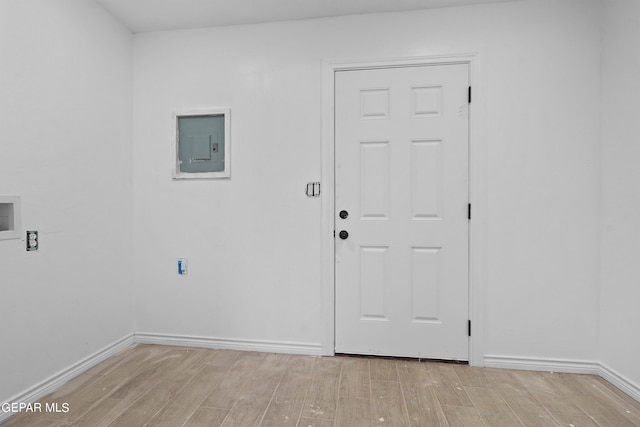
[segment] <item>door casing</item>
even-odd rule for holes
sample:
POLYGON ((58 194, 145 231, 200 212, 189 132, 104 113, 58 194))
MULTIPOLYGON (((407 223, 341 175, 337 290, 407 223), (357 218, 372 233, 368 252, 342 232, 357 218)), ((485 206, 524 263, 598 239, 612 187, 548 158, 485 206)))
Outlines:
POLYGON ((339 60, 323 61, 322 123, 322 190, 321 194, 322 214, 321 234, 322 246, 321 277, 322 349, 322 355, 334 355, 335 343, 335 246, 334 227, 335 205, 335 151, 334 140, 335 72, 339 71, 429 65, 468 64, 470 71, 470 84, 472 88, 472 100, 469 113, 469 199, 472 205, 472 217, 469 228, 469 318, 472 323, 472 333, 469 344, 469 363, 474 366, 484 366, 484 303, 486 276, 486 201, 486 143, 484 137, 486 131, 480 125, 484 114, 481 88, 477 77, 479 67, 479 53, 386 59, 362 60, 339 60))

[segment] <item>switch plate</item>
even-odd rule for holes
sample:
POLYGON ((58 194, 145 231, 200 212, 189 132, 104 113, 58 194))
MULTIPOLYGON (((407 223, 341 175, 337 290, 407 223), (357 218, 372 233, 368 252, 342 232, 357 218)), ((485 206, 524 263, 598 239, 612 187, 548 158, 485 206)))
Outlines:
POLYGON ((38 231, 27 231, 26 234, 26 250, 29 251, 34 251, 38 250, 39 246, 39 244, 38 231))

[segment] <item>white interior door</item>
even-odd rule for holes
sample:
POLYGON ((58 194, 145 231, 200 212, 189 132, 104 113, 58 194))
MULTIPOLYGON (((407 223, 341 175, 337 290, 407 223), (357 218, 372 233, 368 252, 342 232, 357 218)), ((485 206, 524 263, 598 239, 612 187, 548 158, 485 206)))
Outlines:
POLYGON ((459 360, 468 360, 468 103, 469 69, 467 64, 442 65, 338 71, 335 76, 335 172, 336 352, 459 360))

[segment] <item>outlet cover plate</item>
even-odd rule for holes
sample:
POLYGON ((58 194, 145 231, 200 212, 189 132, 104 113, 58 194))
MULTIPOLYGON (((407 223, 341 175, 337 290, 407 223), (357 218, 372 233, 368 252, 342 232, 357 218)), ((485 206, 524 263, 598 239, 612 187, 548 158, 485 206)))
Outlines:
POLYGON ((34 251, 38 250, 39 246, 39 244, 38 231, 27 231, 26 234, 26 250, 29 251, 34 251))

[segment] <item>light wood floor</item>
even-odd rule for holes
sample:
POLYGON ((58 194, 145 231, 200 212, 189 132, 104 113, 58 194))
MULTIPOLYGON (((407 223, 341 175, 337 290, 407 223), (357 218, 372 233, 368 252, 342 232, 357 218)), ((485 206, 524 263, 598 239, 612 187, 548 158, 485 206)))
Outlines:
POLYGON ((41 400, 43 413, 14 415, 4 426, 54 427, 65 426, 222 426, 303 426, 323 427, 336 426, 480 426, 484 427, 551 426, 592 426, 613 427, 640 426, 640 405, 602 379, 593 376, 474 368, 464 365, 359 357, 317 357, 145 345, 138 345, 122 352, 72 380, 57 391, 41 400), (68 413, 45 413, 45 403, 70 406, 68 413))

